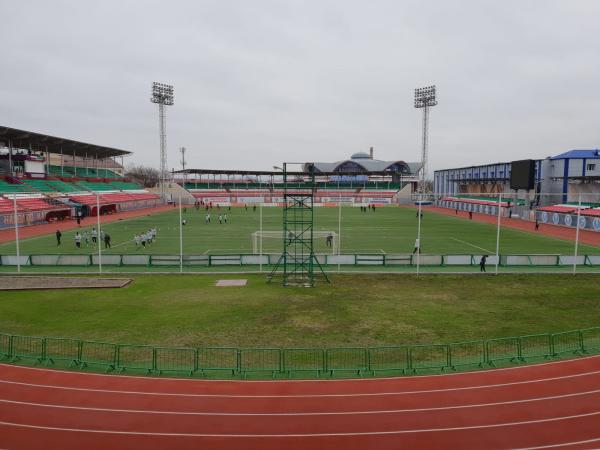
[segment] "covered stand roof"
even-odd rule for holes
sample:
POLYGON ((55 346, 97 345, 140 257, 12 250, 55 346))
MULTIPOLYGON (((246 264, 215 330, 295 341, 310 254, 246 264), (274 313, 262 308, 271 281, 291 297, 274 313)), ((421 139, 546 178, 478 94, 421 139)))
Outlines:
POLYGON ((29 149, 42 152, 46 151, 56 154, 61 154, 61 149, 64 154, 83 157, 88 156, 94 156, 101 159, 119 156, 125 156, 131 154, 131 152, 119 149, 108 147, 62 138, 52 136, 8 127, 0 126, 0 142, 7 146, 11 144, 13 148, 29 149))
MULTIPOLYGON (((280 171, 235 170, 196 169, 187 169, 185 170, 177 170, 172 173, 179 174, 192 174, 205 175, 209 174, 220 175, 236 175, 247 176, 252 175, 261 176, 281 176, 284 174, 280 171)), ((315 176, 340 175, 340 172, 315 172, 315 176)), ((304 171, 288 171, 287 175, 309 175, 309 173, 304 171)), ((388 171, 374 171, 369 174, 376 175, 389 175, 392 173, 388 171)), ((364 171, 350 172, 345 171, 342 175, 364 175, 364 171)))

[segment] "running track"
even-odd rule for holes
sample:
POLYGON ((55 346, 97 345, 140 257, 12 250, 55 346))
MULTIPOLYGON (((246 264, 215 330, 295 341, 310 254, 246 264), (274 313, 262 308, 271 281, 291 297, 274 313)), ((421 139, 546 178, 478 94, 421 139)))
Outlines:
POLYGON ((326 449, 433 449, 558 448, 583 449, 600 447, 600 356, 496 370, 434 376, 326 381, 215 381, 147 378, 57 371, 0 364, 0 449, 267 449, 271 450, 326 449))

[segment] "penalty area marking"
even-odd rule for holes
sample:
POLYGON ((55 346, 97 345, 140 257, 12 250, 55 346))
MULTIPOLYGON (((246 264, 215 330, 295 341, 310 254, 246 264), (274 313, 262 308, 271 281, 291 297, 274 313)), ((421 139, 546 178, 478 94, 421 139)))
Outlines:
POLYGON ((473 244, 463 240, 453 237, 450 238, 458 242, 466 244, 473 247, 484 251, 488 253, 495 253, 495 251, 492 251, 487 249, 473 244))

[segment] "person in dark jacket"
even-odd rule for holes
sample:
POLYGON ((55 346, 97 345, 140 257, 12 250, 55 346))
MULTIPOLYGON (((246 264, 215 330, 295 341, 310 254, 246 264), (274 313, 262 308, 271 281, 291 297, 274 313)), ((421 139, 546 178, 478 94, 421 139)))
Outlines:
POLYGON ((486 267, 487 255, 483 255, 481 258, 480 263, 480 271, 482 272, 486 272, 486 267))

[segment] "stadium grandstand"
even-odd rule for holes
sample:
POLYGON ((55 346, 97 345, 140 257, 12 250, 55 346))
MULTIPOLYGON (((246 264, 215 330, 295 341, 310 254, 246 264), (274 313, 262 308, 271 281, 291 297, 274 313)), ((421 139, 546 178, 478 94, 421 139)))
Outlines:
POLYGON ((19 225, 41 224, 53 221, 98 214, 98 204, 101 214, 110 214, 126 210, 153 207, 160 203, 159 196, 124 178, 123 159, 132 152, 8 127, 0 126, 0 228, 14 226, 16 209, 16 220, 19 225))
POLYGON ((458 210, 497 215, 499 206, 504 215, 569 227, 576 227, 579 223, 579 228, 600 231, 600 149, 574 149, 545 159, 527 160, 531 162, 531 184, 525 189, 516 189, 511 180, 514 165, 522 161, 496 163, 451 169, 437 170, 434 174, 434 195, 438 206, 458 210))
MULTIPOLYGON (((293 177, 293 181, 288 181, 288 189, 304 189, 310 168, 314 168, 317 186, 315 202, 325 205, 332 204, 389 204, 409 201, 418 181, 418 173, 421 167, 420 163, 407 163, 401 160, 387 161, 373 159, 373 147, 369 153, 359 152, 352 155, 350 159, 331 163, 323 162, 304 163, 303 171, 287 173, 293 177)), ((175 181, 189 191, 196 199, 206 202, 235 205, 265 203, 270 204, 281 204, 283 200, 283 183, 282 172, 278 170, 269 171, 220 170, 188 169, 175 172, 175 181)))

